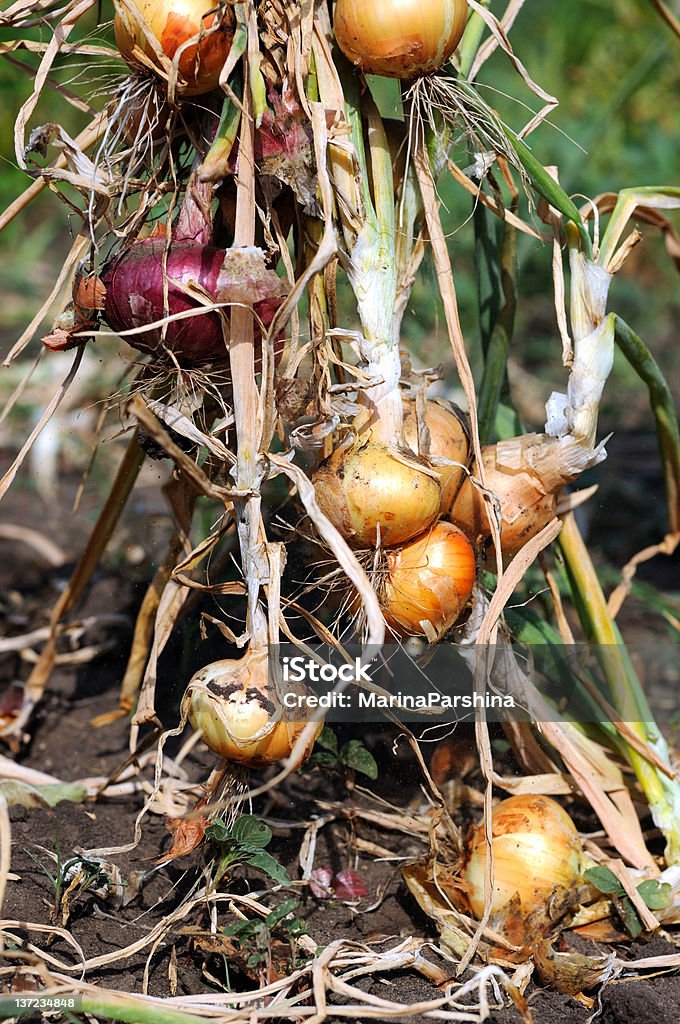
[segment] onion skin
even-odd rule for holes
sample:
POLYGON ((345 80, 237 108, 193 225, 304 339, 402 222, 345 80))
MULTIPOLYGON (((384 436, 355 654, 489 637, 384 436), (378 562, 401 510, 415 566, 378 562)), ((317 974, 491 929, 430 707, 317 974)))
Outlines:
MULTIPOLYGON (((155 0, 128 0, 128 5, 134 7, 147 25, 149 31, 166 57, 171 61, 180 47, 187 41, 213 26, 216 17, 214 13, 204 17, 217 6, 212 0, 167 0, 161 3, 155 0)), ((179 90, 183 96, 201 95, 218 87, 220 74, 230 50, 233 37, 233 16, 227 6, 220 26, 216 31, 206 35, 198 44, 186 47, 180 57, 178 67, 180 76, 187 84, 179 90)), ((160 69, 161 65, 158 57, 139 23, 123 3, 115 3, 114 32, 116 43, 123 57, 135 71, 144 65, 135 59, 133 50, 137 47, 160 69)))
MULTIPOLYGON (((485 446, 482 450, 486 487, 495 494, 499 502, 502 519, 501 526, 501 548, 504 561, 509 561, 520 551, 522 547, 556 516, 557 500, 554 493, 545 493, 538 478, 528 470, 511 470, 496 463, 496 446, 485 446)), ((473 543, 482 546, 488 542, 491 534, 486 509, 492 510, 485 500, 482 492, 467 477, 462 483, 450 510, 449 517, 468 537, 473 543)), ((477 475, 473 465, 472 474, 477 475)))
POLYGON ((461 39, 466 23, 468 8, 466 0, 365 0, 337 0, 334 18, 334 30, 336 41, 345 55, 366 74, 375 74, 392 78, 409 79, 432 72, 441 66, 453 53, 461 39))
POLYGON ((458 621, 470 597, 475 579, 475 557, 473 549, 463 533, 449 523, 438 522, 430 530, 399 549, 388 553, 386 578, 381 595, 381 605, 387 625, 400 637, 426 635, 421 622, 428 622, 438 639, 458 621))
MULTIPOLYGON (((104 318, 114 331, 120 332, 152 323, 165 317, 163 278, 163 261, 167 246, 167 239, 155 237, 137 241, 104 270, 102 278, 106 291, 104 318)), ((127 342, 139 350, 156 354, 172 351, 181 364, 192 365, 227 357, 220 318, 217 313, 207 313, 168 323, 165 338, 159 328, 126 337, 127 342)), ((198 285, 216 299, 223 281, 221 275, 227 250, 183 240, 172 243, 168 250, 166 269, 168 279, 168 311, 174 314, 201 307, 199 303, 192 300, 179 285, 198 285)), ((281 295, 274 295, 254 303, 255 314, 269 327, 282 300, 281 295)), ((244 278, 241 288, 247 288, 249 282, 244 278)), ((255 339, 260 340, 260 333, 256 326, 255 339)))
MULTIPOLYGON (((266 651, 250 651, 242 659, 217 661, 203 668, 191 679, 185 695, 188 719, 193 728, 202 731, 202 738, 207 746, 222 757, 253 767, 260 767, 289 757, 298 738, 308 722, 291 722, 282 717, 272 725, 269 718, 277 709, 272 700, 268 677, 268 656, 266 651)), ((296 760, 294 767, 299 767, 310 755, 315 741, 324 726, 320 721, 312 738, 296 760)))
MULTIPOLYGON (((503 911, 517 893, 522 917, 539 916, 553 903, 564 904, 581 880, 583 852, 577 830, 568 814, 556 801, 544 796, 521 795, 509 798, 494 809, 492 839, 494 854, 494 886, 492 896, 492 914, 503 911)), ((484 912, 484 879, 486 848, 483 823, 472 828, 467 845, 467 858, 461 872, 471 909, 479 920, 484 912)))
POLYGON ((418 426, 415 403, 410 401, 404 404, 404 435, 406 443, 411 450, 427 458, 432 456, 445 458, 462 465, 452 466, 432 466, 439 477, 442 489, 440 508, 442 514, 447 514, 463 481, 467 476, 462 466, 467 465, 469 454, 469 439, 462 418, 453 409, 436 401, 428 400, 425 406, 425 423, 429 432, 429 448, 421 450, 419 445, 418 426))
POLYGON ((356 547, 368 547, 377 545, 378 529, 382 547, 403 543, 430 526, 439 513, 441 490, 438 480, 422 470, 412 452, 382 443, 370 441, 350 448, 338 448, 322 463, 313 476, 317 500, 320 508, 350 544, 356 547))

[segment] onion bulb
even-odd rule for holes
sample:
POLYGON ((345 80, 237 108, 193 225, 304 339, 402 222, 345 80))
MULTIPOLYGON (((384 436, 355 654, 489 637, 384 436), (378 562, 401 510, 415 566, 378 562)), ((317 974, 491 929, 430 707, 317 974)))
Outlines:
MULTIPOLYGON (((491 445, 482 449, 486 488, 492 492, 499 504, 501 516, 501 549, 505 561, 512 559, 524 545, 555 517, 557 506, 556 495, 546 489, 542 479, 528 469, 512 469, 505 465, 499 465, 497 458, 497 446, 491 445)), ((483 492, 467 477, 460 488, 450 510, 451 521, 462 529, 473 543, 487 543, 491 533, 487 516, 487 510, 493 515, 493 507, 486 502, 483 492)), ((476 465, 472 466, 472 474, 476 475, 476 465)))
POLYGON ((230 7, 226 6, 219 23, 214 0, 115 0, 114 32, 116 43, 124 59, 136 71, 145 64, 134 51, 139 50, 157 67, 162 70, 159 52, 171 61, 183 46, 178 63, 179 76, 186 84, 179 89, 183 95, 199 95, 215 89, 219 83, 219 76, 230 50, 233 36, 233 18, 230 7), (200 33, 203 38, 186 47, 188 41, 197 37, 200 33))
MULTIPOLYGON (((565 904, 581 879, 583 852, 576 827, 567 813, 556 801, 544 796, 521 795, 509 798, 494 809, 492 835, 494 858, 494 885, 491 899, 492 913, 504 910, 516 895, 519 900, 521 915, 525 918, 531 915, 542 916, 548 908, 565 904)), ((485 910, 484 883, 486 848, 484 824, 472 827, 468 842, 468 854, 462 873, 471 909, 477 918, 481 918, 485 910)))
POLYGON ((432 457, 446 459, 458 465, 433 465, 432 467, 439 477, 442 489, 440 508, 441 514, 447 514, 466 474, 462 466, 467 465, 469 450, 469 439, 462 418, 454 409, 437 401, 429 400, 425 406, 425 424, 429 433, 429 444, 421 449, 415 402, 406 402, 404 410, 404 432, 405 440, 409 448, 428 459, 432 457))
POLYGON ((375 546, 379 538, 382 546, 391 546, 402 543, 427 529, 439 514, 441 491, 439 482, 428 467, 405 449, 370 440, 352 446, 338 448, 319 467, 313 477, 317 501, 321 509, 347 540, 356 547, 375 546))
MULTIPOLYGON (((120 332, 149 325, 164 318, 200 308, 200 302, 188 294, 189 287, 196 285, 219 301, 253 305, 254 312, 266 327, 270 325, 286 291, 285 283, 272 271, 266 269, 261 252, 256 249, 223 249, 176 237, 169 247, 165 238, 151 237, 139 240, 123 251, 105 269, 101 277, 106 290, 104 318, 114 331, 120 332)), ((181 364, 198 364, 226 356, 222 324, 219 314, 212 312, 167 322, 165 336, 160 327, 127 336, 126 341, 143 352, 172 352, 181 364)), ((256 320, 255 339, 261 340, 256 320)))
POLYGON ((381 606, 387 623, 398 636, 428 635, 428 639, 437 639, 453 626, 459 618, 470 596, 475 578, 475 557, 472 547, 462 532, 449 523, 438 522, 430 530, 398 549, 386 554, 386 575, 380 594, 381 606))
POLYGON ((334 18, 334 29, 336 41, 345 55, 364 72, 394 78, 409 79, 432 72, 441 66, 454 52, 464 32, 468 11, 467 0, 362 0, 337 0, 334 18))
MULTIPOLYGON (((206 666, 192 677, 185 695, 188 720, 195 730, 201 730, 203 740, 209 748, 224 758, 253 767, 262 766, 289 757, 301 732, 308 723, 287 721, 282 715, 272 722, 272 717, 279 708, 274 702, 276 696, 269 682, 268 652, 250 650, 243 658, 235 660, 221 660, 206 666)), ((313 736, 296 761, 295 768, 299 767, 309 756, 323 725, 320 721, 313 736)))

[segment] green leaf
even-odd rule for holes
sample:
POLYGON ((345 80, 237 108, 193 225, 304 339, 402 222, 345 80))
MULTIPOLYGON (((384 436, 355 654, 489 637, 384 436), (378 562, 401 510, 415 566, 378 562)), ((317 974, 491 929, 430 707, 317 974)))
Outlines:
POLYGON ((386 119, 404 122, 404 115, 400 83, 395 79, 390 79, 374 75, 366 75, 366 81, 374 101, 381 116, 386 119))
POLYGON ((378 765, 374 758, 360 740, 351 740, 342 747, 340 753, 340 759, 346 766, 367 776, 369 779, 374 780, 378 778, 378 765))
POLYGON ((283 922, 282 928, 284 924, 286 933, 291 940, 299 937, 308 934, 308 929, 305 921, 299 918, 293 918, 292 920, 283 922))
POLYGON ((283 901, 269 913, 265 919, 267 926, 271 929, 275 928, 288 914, 290 914, 297 905, 298 901, 294 898, 290 898, 283 901))
POLYGON ((337 754, 338 748, 338 743, 337 736, 334 731, 325 725, 316 741, 317 746, 337 754))
POLYGON ((566 218, 574 223, 578 231, 585 254, 589 259, 593 259, 592 243, 578 209, 560 185, 552 178, 534 155, 530 148, 511 130, 506 128, 506 136, 515 151, 535 190, 566 218))
POLYGON ((272 878, 276 883, 284 885, 290 884, 291 879, 286 869, 277 860, 264 850, 261 850, 256 853, 249 855, 246 859, 246 863, 261 870, 272 878))
POLYGON ((257 920, 246 919, 248 920, 240 920, 224 927, 222 932, 226 936, 235 938, 240 941, 253 936, 259 923, 257 920))
POLYGON ((671 390, 660 368, 650 350, 640 338, 618 315, 615 321, 615 341, 623 354, 648 389, 651 407, 655 418, 658 443, 663 465, 671 532, 677 531, 680 527, 680 427, 671 390))
POLYGON ((312 754, 307 763, 308 767, 320 766, 318 767, 339 768, 340 764, 340 760, 337 755, 328 751, 317 751, 312 754))
POLYGON ((672 887, 669 883, 662 883, 655 879, 648 879, 637 886, 637 890, 647 907, 653 911, 665 909, 673 902, 672 887))
POLYGON ((268 845, 272 837, 271 831, 265 823, 253 815, 241 815, 234 823, 231 830, 232 837, 239 845, 249 851, 261 849, 268 845))
POLYGON ((625 896, 625 890, 618 879, 610 869, 602 866, 597 866, 587 870, 584 874, 585 879, 602 893, 619 897, 625 896))
POLYGON ((223 820, 218 818, 214 821, 206 828, 205 835, 211 841, 221 845, 230 843, 232 839, 231 832, 229 828, 223 820))
POLYGON ((620 902, 620 910, 624 926, 632 938, 637 938, 644 930, 643 925, 638 914, 629 898, 626 896, 620 902))

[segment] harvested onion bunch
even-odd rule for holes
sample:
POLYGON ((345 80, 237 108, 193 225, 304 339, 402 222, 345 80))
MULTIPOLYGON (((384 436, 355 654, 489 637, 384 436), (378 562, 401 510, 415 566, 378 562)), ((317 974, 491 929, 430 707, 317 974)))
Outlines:
POLYGON ((229 53, 233 37, 233 13, 228 5, 218 14, 213 0, 115 0, 114 32, 117 46, 128 65, 135 71, 152 68, 167 74, 165 65, 177 57, 179 77, 177 92, 186 96, 200 95, 218 87, 220 73, 229 53))
MULTIPOLYGON (((250 649, 242 659, 217 661, 201 669, 190 681, 184 698, 188 719, 193 728, 201 731, 203 740, 209 748, 226 759, 256 767, 288 758, 307 722, 289 722, 279 714, 282 710, 275 702, 275 694, 269 682, 268 651, 250 649)), ((296 759, 295 768, 299 767, 309 756, 323 725, 320 721, 312 738, 296 759)))
MULTIPOLYGON (((530 918, 537 925, 556 917, 559 910, 566 910, 581 879, 583 864, 583 851, 576 827, 567 813, 556 801, 544 796, 521 795, 509 798, 494 809, 492 835, 494 858, 494 883, 491 899, 492 915, 505 915, 508 924, 519 916, 523 920, 530 918)), ((486 843, 483 823, 472 828, 468 841, 466 859, 461 872, 470 906, 474 915, 481 919, 485 908, 484 885, 486 843)))
POLYGON ((380 590, 380 601, 387 624, 396 635, 401 637, 423 635, 431 641, 437 640, 458 621, 470 597, 475 578, 475 557, 471 546, 463 533, 449 523, 439 522, 428 531, 400 548, 387 552, 384 578, 380 590))
POLYGON ((319 467, 313 477, 317 500, 321 509, 349 543, 356 547, 390 546, 405 542, 429 527, 440 513, 441 489, 437 475, 411 452, 399 446, 368 440, 337 448, 319 467))
POLYGON ((453 53, 461 39, 466 23, 468 8, 466 0, 386 0, 338 0, 335 10, 334 30, 337 43, 348 58, 364 72, 394 78, 409 79, 432 72, 442 66, 453 53))

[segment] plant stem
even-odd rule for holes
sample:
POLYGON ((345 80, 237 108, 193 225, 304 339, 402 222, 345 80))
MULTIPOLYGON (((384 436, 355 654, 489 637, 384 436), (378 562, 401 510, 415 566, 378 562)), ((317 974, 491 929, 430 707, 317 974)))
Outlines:
POLYGON ((485 359, 483 375, 479 393, 479 431, 481 444, 487 443, 493 439, 498 408, 502 396, 507 387, 507 359, 514 326, 516 303, 517 231, 512 225, 505 223, 502 227, 502 241, 500 263, 500 285, 502 289, 504 302, 496 312, 491 332, 484 350, 485 359))
POLYGON ((651 352, 640 338, 619 316, 615 317, 615 340, 625 357, 649 389, 650 403, 656 422, 657 436, 664 469, 670 530, 674 533, 680 532, 680 429, 672 395, 665 379, 651 352))
MULTIPOLYGON (((219 123, 214 139, 198 173, 201 182, 220 182, 227 176, 230 158, 234 144, 237 138, 239 126, 241 121, 241 111, 228 95, 225 95, 219 123)), ((242 94, 242 79, 238 69, 232 77, 231 84, 235 97, 240 100, 242 94)))
POLYGON ((374 439, 394 443, 403 442, 403 413, 399 384, 401 373, 399 339, 393 335, 397 281, 395 233, 394 187, 391 157, 383 124, 375 105, 369 95, 363 97, 368 121, 368 155, 364 145, 360 99, 354 70, 343 65, 345 72, 343 79, 347 118, 352 130, 352 139, 357 157, 364 209, 364 222, 352 248, 348 276, 355 295, 363 332, 360 345, 368 377, 382 382, 361 393, 360 401, 371 410, 371 433, 374 439), (370 157, 374 196, 369 193, 368 158, 370 157))
MULTIPOLYGON (((463 36, 457 51, 459 73, 462 78, 467 78, 476 56, 483 37, 485 22, 478 12, 472 11, 467 23, 463 36)), ((489 0, 482 0, 483 6, 489 7, 489 0)))
MULTIPOLYGON (((668 764, 668 752, 654 719, 620 633, 609 612, 606 600, 588 550, 580 533, 573 512, 564 517, 559 541, 572 590, 575 596, 584 628, 601 649, 600 654, 617 711, 639 738, 650 746, 668 764)), ((680 788, 676 780, 663 779, 650 762, 626 743, 623 750, 640 783, 655 821, 667 839, 666 858, 669 864, 680 862, 680 788)))
MULTIPOLYGON (((232 472, 239 495, 233 502, 239 539, 243 576, 247 586, 246 632, 254 649, 266 646, 268 637, 267 620, 260 604, 260 589, 264 575, 268 570, 263 563, 263 551, 260 542, 261 502, 260 489, 262 470, 258 456, 261 437, 260 404, 255 372, 254 353, 254 326, 252 310, 237 305, 231 310, 229 350, 233 387, 233 404, 237 443, 237 462, 232 472)), ((243 113, 239 144, 236 215, 234 238, 234 247, 248 247, 254 244, 256 211, 254 187, 254 125, 251 92, 246 87, 243 94, 243 113)), ((249 7, 247 27, 250 53, 250 39, 257 31, 254 8, 249 7)), ((248 79, 248 55, 244 78, 248 79)))

